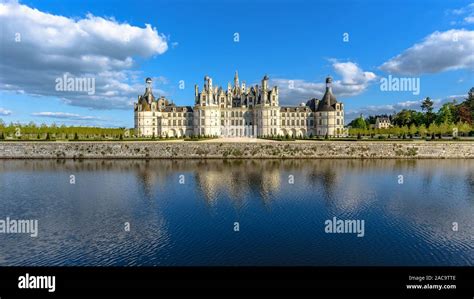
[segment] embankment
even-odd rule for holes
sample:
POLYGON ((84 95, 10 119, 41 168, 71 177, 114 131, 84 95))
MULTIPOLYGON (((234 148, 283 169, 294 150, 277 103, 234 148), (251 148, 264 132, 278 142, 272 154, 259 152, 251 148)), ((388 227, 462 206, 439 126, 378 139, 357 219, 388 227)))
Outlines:
POLYGON ((103 159, 122 158, 126 159, 143 158, 159 158, 163 159, 178 158, 190 159, 209 158, 378 158, 431 158, 435 159, 444 158, 474 158, 474 142, 451 142, 447 141, 427 142, 418 142, 362 141, 356 142, 334 141, 282 142, 237 143, 201 142, 167 142, 159 141, 157 142, 0 142, 0 159, 103 159))

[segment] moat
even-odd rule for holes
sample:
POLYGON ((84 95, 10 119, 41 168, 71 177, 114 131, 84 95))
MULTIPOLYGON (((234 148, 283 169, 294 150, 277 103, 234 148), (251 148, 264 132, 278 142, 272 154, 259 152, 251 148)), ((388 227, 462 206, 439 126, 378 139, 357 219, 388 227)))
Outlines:
POLYGON ((233 265, 301 265, 314 266, 337 265, 474 265, 474 160, 453 159, 449 160, 344 159, 338 160, 238 160, 122 160, 35 160, 0 160, 0 219, 38 219, 38 233, 36 238, 26 234, 1 234, 0 266, 25 265, 99 265, 103 266, 140 265, 160 266, 233 265), (325 220, 340 219, 364 220, 365 232, 361 238, 351 233, 329 234, 325 232, 325 220), (235 231, 236 222, 240 230, 235 231))

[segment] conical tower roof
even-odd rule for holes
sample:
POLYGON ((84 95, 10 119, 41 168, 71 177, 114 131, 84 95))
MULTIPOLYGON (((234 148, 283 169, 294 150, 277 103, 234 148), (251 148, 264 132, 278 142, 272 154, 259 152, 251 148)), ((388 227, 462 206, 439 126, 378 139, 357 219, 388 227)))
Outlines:
POLYGON ((333 95, 332 90, 331 83, 332 85, 332 79, 330 76, 326 78, 326 90, 324 95, 318 105, 318 107, 317 111, 335 111, 335 107, 334 107, 337 102, 336 97, 333 95))

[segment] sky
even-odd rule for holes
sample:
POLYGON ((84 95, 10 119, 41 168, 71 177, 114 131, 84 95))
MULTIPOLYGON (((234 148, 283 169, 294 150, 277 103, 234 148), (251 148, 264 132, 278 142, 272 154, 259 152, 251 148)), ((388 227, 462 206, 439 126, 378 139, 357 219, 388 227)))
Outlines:
POLYGON ((0 0, 0 117, 4 122, 37 123, 113 127, 133 127, 133 103, 144 90, 146 77, 153 78, 153 92, 156 97, 163 95, 177 105, 194 105, 194 84, 202 90, 204 76, 211 76, 215 85, 226 87, 238 70, 240 82, 245 81, 247 86, 259 84, 264 75, 270 76, 270 84, 279 86, 281 105, 297 105, 314 97, 321 98, 325 87, 324 80, 329 75, 334 78, 333 93, 345 104, 346 123, 361 114, 365 116, 419 108, 421 101, 428 96, 435 100, 436 108, 447 101, 463 101, 474 82, 474 1, 375 0, 347 1, 236 0, 120 1, 105 0, 85 1, 6 1, 0 0), (71 89, 60 82, 65 78, 72 80, 83 79, 92 84, 89 90, 71 89), (397 89, 396 80, 414 83, 397 89))

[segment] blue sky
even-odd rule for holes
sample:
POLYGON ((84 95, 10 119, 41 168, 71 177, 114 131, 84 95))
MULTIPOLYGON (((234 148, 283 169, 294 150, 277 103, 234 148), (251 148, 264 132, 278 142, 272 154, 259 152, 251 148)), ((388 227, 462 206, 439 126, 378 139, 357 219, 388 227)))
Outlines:
POLYGON ((268 1, 97 1, 1 1, 0 24, 2 28, 0 55, 0 117, 6 122, 44 122, 70 125, 133 126, 132 103, 143 90, 145 77, 154 77, 154 96, 165 95, 178 105, 193 105, 194 84, 202 85, 204 75, 212 76, 214 84, 226 86, 238 69, 241 81, 256 85, 266 73, 280 89, 282 105, 296 105, 313 97, 320 98, 324 88, 324 77, 333 75, 335 96, 346 104, 347 121, 360 114, 388 113, 406 108, 418 109, 420 100, 427 96, 436 100, 437 105, 454 98, 461 100, 473 85, 474 55, 474 5, 469 1, 268 1), (65 73, 73 77, 95 78, 96 91, 93 97, 83 92, 63 92, 55 90, 55 80, 65 73), (419 95, 412 91, 381 91, 380 80, 390 75, 396 78, 420 79, 419 95), (180 80, 184 83, 184 89, 180 89, 180 80), (349 41, 343 41, 347 32, 349 41))

